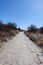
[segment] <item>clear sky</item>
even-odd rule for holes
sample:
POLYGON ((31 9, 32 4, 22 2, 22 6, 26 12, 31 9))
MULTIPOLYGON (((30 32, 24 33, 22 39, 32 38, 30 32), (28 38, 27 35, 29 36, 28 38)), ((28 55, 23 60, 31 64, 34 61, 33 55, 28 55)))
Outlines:
POLYGON ((20 27, 25 29, 32 24, 33 24, 39 27, 42 26, 43 26, 43 0, 0 0, 0 20, 1 20, 5 23, 10 22, 14 22, 20 27))

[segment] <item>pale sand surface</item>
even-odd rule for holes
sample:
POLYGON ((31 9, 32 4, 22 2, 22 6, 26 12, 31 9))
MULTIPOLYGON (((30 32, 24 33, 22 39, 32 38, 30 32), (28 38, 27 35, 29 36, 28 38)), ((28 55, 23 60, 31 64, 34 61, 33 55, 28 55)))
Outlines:
POLYGON ((43 51, 41 54, 41 50, 36 44, 29 40, 29 38, 25 36, 24 32, 20 32, 20 33, 15 36, 17 37, 15 37, 11 40, 4 44, 0 50, 0 65, 43 65, 43 53, 42 55, 43 51))

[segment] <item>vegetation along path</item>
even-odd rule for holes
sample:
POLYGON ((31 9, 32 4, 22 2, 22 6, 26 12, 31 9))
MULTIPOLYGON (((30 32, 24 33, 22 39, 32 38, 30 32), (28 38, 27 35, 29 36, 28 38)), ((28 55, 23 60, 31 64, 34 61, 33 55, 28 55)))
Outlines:
POLYGON ((43 65, 43 55, 40 48, 34 43, 33 42, 29 40, 29 38, 25 36, 24 32, 20 32, 20 33, 15 36, 17 37, 15 37, 11 40, 4 44, 0 50, 0 65, 43 65))

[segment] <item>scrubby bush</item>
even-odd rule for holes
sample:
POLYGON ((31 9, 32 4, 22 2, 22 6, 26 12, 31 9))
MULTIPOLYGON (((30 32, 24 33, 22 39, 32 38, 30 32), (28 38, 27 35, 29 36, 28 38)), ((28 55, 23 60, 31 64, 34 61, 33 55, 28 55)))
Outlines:
POLYGON ((6 25, 8 29, 17 30, 17 26, 16 23, 9 23, 6 25))
POLYGON ((17 25, 15 23, 11 23, 5 24, 1 21, 0 22, 0 42, 4 41, 11 38, 17 34, 17 25))
POLYGON ((33 33, 37 32, 37 27, 35 25, 31 25, 31 26, 27 28, 29 32, 33 32, 33 33))
POLYGON ((0 31, 5 31, 5 29, 6 27, 5 28, 6 25, 2 23, 4 22, 0 21, 0 31))
POLYGON ((43 27, 40 27, 40 33, 43 34, 43 27))
POLYGON ((19 31, 21 31, 21 28, 18 28, 19 31))
POLYGON ((5 24, 1 22, 3 21, 0 21, 0 31, 4 31, 13 30, 17 30, 17 25, 15 23, 11 23, 5 24))

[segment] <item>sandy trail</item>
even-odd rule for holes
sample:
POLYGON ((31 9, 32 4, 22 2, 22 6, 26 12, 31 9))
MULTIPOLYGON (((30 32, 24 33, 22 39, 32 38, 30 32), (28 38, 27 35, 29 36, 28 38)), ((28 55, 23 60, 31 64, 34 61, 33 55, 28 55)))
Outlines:
POLYGON ((37 48, 37 45, 36 45, 31 41, 28 39, 28 36, 27 38, 23 32, 20 32, 20 33, 15 36, 17 37, 15 37, 11 40, 3 45, 3 46, 0 50, 0 65, 43 65, 43 53, 42 55, 41 50, 38 46, 37 48))

